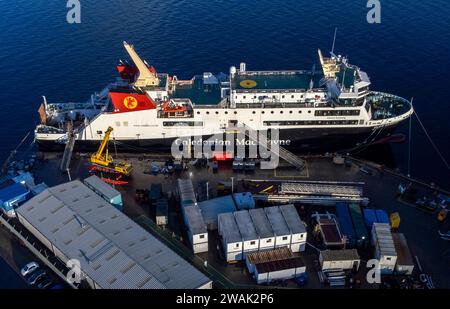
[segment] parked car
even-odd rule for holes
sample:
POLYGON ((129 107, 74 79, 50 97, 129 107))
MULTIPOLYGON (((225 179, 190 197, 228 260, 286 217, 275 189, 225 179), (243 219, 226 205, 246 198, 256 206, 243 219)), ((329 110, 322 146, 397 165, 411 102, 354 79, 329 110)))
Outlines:
POLYGON ((37 286, 40 289, 46 289, 50 287, 53 283, 53 281, 47 276, 46 276, 41 280, 40 281, 37 286))
POLYGON ((30 274, 39 268, 39 264, 36 262, 32 261, 25 265, 21 270, 21 275, 25 277, 29 274, 30 274))
POLYGON ((27 283, 30 285, 35 285, 39 280, 44 279, 42 278, 46 276, 46 274, 45 270, 41 269, 39 269, 31 273, 31 274, 27 279, 27 283))

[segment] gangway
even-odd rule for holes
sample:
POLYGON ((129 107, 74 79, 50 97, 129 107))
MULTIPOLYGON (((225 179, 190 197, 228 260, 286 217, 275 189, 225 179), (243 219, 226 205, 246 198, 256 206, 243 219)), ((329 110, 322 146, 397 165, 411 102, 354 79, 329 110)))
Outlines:
POLYGON ((252 141, 259 145, 263 145, 271 154, 280 158, 281 158, 299 170, 303 170, 305 167, 305 161, 300 158, 289 151, 285 148, 278 144, 278 147, 274 148, 270 146, 268 141, 264 134, 258 134, 258 131, 253 129, 244 123, 242 123, 232 127, 228 127, 228 130, 233 130, 243 134, 247 137, 252 141))
POLYGON ((354 197, 362 197, 363 193, 362 187, 343 185, 316 184, 314 183, 299 183, 285 182, 280 185, 280 194, 293 194, 310 195, 331 196, 354 197))
POLYGON ((64 151, 63 156, 60 167, 61 172, 66 172, 69 168, 75 143, 75 136, 73 130, 73 123, 68 121, 67 126, 68 127, 67 134, 67 142, 64 151))

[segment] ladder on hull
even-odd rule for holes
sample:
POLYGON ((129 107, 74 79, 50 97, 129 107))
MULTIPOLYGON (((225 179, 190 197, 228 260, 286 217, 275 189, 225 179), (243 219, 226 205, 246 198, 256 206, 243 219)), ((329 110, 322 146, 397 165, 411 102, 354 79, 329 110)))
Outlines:
POLYGON ((265 145, 267 150, 273 155, 283 159, 284 160, 299 170, 303 170, 305 167, 305 161, 300 158, 282 146, 278 145, 278 152, 273 147, 269 147, 269 143, 264 135, 258 134, 258 131, 253 129, 245 124, 243 123, 236 126, 227 129, 235 130, 243 134, 258 145, 265 145))
POLYGON ((60 170, 62 172, 66 172, 69 168, 71 160, 75 142, 75 138, 73 130, 73 126, 72 122, 68 122, 67 125, 68 128, 67 132, 68 138, 64 151, 62 161, 61 159, 60 170))

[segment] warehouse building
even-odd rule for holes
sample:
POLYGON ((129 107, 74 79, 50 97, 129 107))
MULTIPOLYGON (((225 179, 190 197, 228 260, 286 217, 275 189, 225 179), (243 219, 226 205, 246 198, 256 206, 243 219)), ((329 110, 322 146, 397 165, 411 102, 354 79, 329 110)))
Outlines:
POLYGON ((341 250, 325 250, 320 252, 319 259, 320 264, 322 271, 347 270, 358 270, 360 265, 360 258, 358 254, 356 249, 345 249, 341 250))
POLYGON ((392 274, 395 268, 396 263, 397 259, 397 255, 392 235, 389 224, 374 222, 372 228, 372 243, 375 249, 375 257, 379 262, 381 274, 392 274))
POLYGON ((64 263, 71 259, 77 259, 80 263, 82 272, 86 280, 92 288, 123 289, 158 288, 181 289, 212 288, 212 281, 145 230, 90 189, 80 181, 76 180, 71 182, 59 185, 48 189, 33 198, 17 209, 18 220, 36 237, 64 263))
POLYGON ((226 261, 231 262, 241 260, 243 259, 243 245, 242 238, 239 231, 234 215, 231 213, 223 213, 218 216, 218 232, 222 239, 222 243, 225 255, 226 261))
POLYGON ((122 211, 123 205, 122 197, 121 193, 103 181, 97 176, 94 175, 89 177, 84 180, 84 184, 104 199, 111 204, 121 211, 122 211))
POLYGON ((259 247, 259 237, 249 214, 245 209, 241 211, 234 212, 234 216, 240 233, 242 238, 243 244, 243 254, 244 256, 250 252, 258 251, 259 247))
POLYGON ((259 236, 259 250, 264 250, 273 249, 275 245, 275 238, 274 233, 265 212, 263 208, 253 209, 249 210, 249 214, 251 218, 254 225, 256 231, 259 236))
POLYGON ((275 238, 275 248, 281 247, 285 246, 290 247, 291 241, 291 233, 283 216, 279 208, 280 207, 268 207, 263 209, 264 210, 273 230, 275 238))
POLYGON ((188 237, 194 253, 200 253, 208 251, 208 235, 207 231, 206 226, 203 220, 199 206, 193 205, 195 206, 188 206, 184 207, 184 213, 185 223, 187 227, 187 231, 188 237))
POLYGON ((284 218, 291 233, 291 240, 290 247, 293 252, 300 252, 305 250, 306 244, 306 236, 307 238, 306 228, 305 224, 302 222, 294 205, 290 204, 291 205, 284 205, 279 207, 282 214, 284 218))

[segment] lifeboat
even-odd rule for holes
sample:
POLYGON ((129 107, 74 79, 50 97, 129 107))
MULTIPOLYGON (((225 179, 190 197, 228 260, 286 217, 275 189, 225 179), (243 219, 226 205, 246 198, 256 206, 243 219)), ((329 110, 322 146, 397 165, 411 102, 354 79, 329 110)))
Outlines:
POLYGON ((182 105, 176 104, 172 101, 165 101, 163 104, 163 111, 167 113, 171 113, 175 112, 178 113, 183 113, 186 111, 186 107, 182 105))

